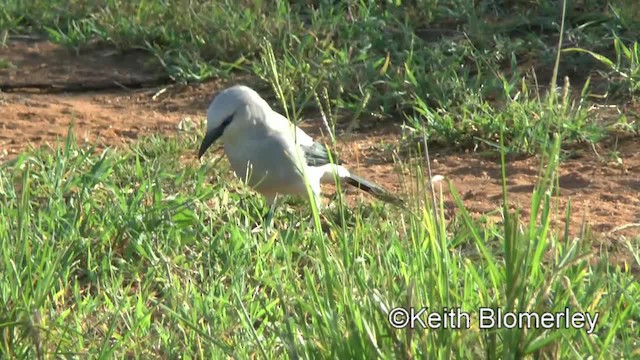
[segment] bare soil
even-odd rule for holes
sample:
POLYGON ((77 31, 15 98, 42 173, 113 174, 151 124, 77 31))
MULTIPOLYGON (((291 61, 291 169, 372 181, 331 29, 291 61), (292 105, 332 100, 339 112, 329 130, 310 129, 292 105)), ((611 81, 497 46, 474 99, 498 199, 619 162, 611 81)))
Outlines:
MULTIPOLYGON (((175 134, 178 123, 187 117, 201 120, 214 94, 228 84, 211 82, 194 86, 165 86, 167 79, 156 60, 145 53, 137 52, 122 53, 98 48, 85 50, 78 54, 44 41, 11 40, 6 48, 0 48, 0 161, 8 160, 29 146, 38 146, 66 136, 70 121, 74 121, 74 130, 79 140, 119 146, 142 135, 154 133, 175 134)), ((609 254, 613 263, 634 263, 625 242, 640 237, 640 138, 625 138, 613 143, 604 143, 593 149, 583 149, 561 164, 559 196, 555 198, 560 216, 555 223, 561 230, 563 226, 563 212, 570 200, 574 216, 570 227, 572 236, 578 234, 584 217, 598 239, 593 248, 596 254, 609 254), (611 156, 616 151, 621 162, 611 156)), ((475 215, 488 214, 500 206, 502 200, 500 164, 497 158, 475 153, 455 153, 441 151, 432 154, 433 173, 442 175, 455 186, 470 211, 475 215)), ((343 159, 359 173, 375 180, 390 189, 400 192, 411 186, 412 180, 400 174, 394 162, 393 150, 398 148, 401 131, 398 125, 382 124, 369 124, 368 129, 349 134, 338 134, 337 149, 343 159)), ((537 179, 540 160, 538 156, 510 160, 507 168, 509 200, 513 206, 521 206, 524 217, 528 216, 531 194, 537 179)), ((320 135, 321 121, 312 119, 303 124, 303 128, 314 135, 320 135)), ((446 194, 447 206, 453 212, 451 197, 446 194)), ((363 196, 354 191, 348 191, 349 196, 363 196)))

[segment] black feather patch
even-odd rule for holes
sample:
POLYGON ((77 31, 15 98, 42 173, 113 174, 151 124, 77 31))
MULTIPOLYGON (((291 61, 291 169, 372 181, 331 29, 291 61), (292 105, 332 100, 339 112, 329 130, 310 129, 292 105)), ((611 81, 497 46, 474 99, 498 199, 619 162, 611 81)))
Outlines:
POLYGON ((335 164, 341 164, 341 162, 336 156, 333 152, 329 152, 326 146, 316 142, 314 142, 311 146, 303 145, 299 145, 303 151, 307 165, 316 167, 325 165, 333 162, 335 164))

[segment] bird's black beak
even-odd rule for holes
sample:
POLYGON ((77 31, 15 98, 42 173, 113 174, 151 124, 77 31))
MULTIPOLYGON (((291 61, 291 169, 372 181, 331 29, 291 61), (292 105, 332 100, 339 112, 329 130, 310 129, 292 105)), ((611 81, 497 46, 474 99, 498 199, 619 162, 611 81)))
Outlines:
POLYGON ((200 159, 209 147, 221 136, 225 129, 221 126, 217 128, 207 132, 201 144, 198 154, 198 158, 200 159))
POLYGON ((206 151, 217 139, 221 137, 224 132, 225 128, 229 125, 233 118, 233 114, 224 120, 221 125, 214 129, 207 132, 201 144, 198 154, 198 158, 200 159, 206 151))

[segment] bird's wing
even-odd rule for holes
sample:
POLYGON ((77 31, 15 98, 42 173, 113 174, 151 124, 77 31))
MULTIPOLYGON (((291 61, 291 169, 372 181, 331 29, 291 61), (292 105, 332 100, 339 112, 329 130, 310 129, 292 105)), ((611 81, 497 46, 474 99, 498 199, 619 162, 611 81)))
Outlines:
POLYGON ((332 163, 335 164, 341 164, 340 159, 323 144, 315 141, 311 137, 298 127, 296 127, 296 141, 303 153, 307 165, 317 167, 332 163))
POLYGON ((296 126, 285 117, 274 111, 270 119, 270 125, 274 128, 278 127, 278 132, 282 133, 289 130, 294 137, 295 144, 300 148, 307 166, 312 166, 317 167, 332 163, 337 164, 341 164, 341 162, 334 153, 329 151, 326 146, 318 142, 314 141, 312 137, 296 126))
POLYGON ((314 141, 310 144, 304 145, 299 143, 299 145, 303 152, 305 159, 307 165, 317 167, 332 163, 335 164, 341 164, 341 161, 332 152, 328 151, 326 146, 314 141))

